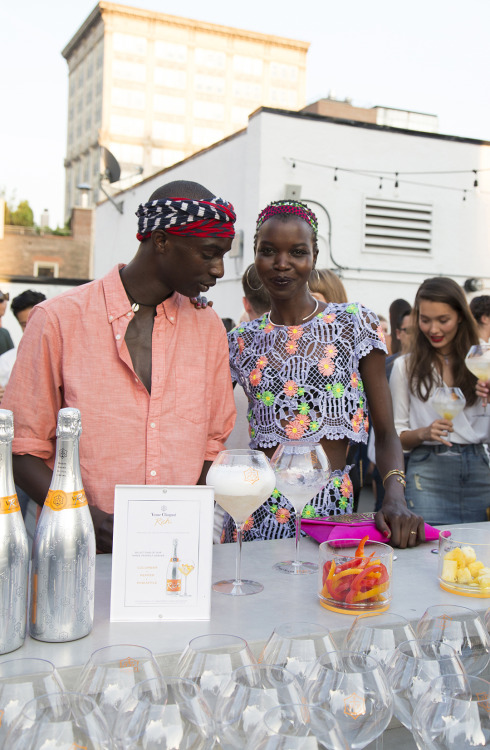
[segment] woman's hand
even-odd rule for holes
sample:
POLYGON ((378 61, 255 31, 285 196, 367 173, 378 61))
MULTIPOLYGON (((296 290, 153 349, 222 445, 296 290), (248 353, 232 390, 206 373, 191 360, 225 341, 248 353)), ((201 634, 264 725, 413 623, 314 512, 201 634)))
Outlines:
POLYGON ((204 309, 207 307, 213 307, 213 302, 211 299, 209 302, 205 296, 200 295, 196 297, 189 298, 192 305, 197 309, 204 309))
POLYGON ((478 380, 476 384, 475 389, 477 394, 482 400, 483 405, 486 406, 488 402, 488 399, 490 395, 490 381, 484 381, 478 380))
POLYGON ((375 520, 376 526, 380 532, 386 536, 386 541, 390 543, 392 546, 402 548, 413 547, 420 543, 425 541, 425 532, 424 521, 422 517, 414 514, 407 507, 405 501, 399 498, 392 498, 387 491, 381 510, 376 513, 375 520))
POLYGON ((444 419, 437 419, 427 427, 423 429, 423 436, 421 442, 429 442, 438 441, 451 448, 452 443, 447 440, 449 433, 453 432, 453 425, 452 421, 444 419))

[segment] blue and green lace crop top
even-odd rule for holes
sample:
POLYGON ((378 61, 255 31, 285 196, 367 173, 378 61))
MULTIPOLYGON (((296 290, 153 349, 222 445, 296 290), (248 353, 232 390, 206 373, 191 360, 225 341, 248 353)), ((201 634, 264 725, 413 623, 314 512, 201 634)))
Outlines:
POLYGON ((288 440, 311 439, 315 440, 348 438, 358 442, 366 442, 368 427, 367 407, 363 384, 359 371, 359 360, 375 348, 386 352, 384 335, 377 317, 372 311, 357 303, 341 304, 331 303, 310 321, 298 326, 277 326, 270 323, 267 316, 239 325, 229 333, 230 363, 232 379, 243 387, 249 402, 250 448, 271 447, 288 440))

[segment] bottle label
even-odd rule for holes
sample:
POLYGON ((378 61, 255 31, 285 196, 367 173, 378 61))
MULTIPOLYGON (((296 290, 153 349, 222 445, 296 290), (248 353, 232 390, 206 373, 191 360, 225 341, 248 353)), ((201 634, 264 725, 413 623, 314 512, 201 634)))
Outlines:
POLYGON ((0 514, 6 514, 20 511, 20 507, 18 499, 16 494, 0 498, 0 514))
POLYGON ((167 592, 171 592, 176 593, 181 591, 181 580, 179 579, 167 579, 167 583, 166 588, 167 592))
POLYGON ((67 493, 61 490, 53 490, 49 489, 45 501, 45 505, 56 511, 67 509, 79 508, 87 505, 88 503, 84 489, 71 493, 67 493))

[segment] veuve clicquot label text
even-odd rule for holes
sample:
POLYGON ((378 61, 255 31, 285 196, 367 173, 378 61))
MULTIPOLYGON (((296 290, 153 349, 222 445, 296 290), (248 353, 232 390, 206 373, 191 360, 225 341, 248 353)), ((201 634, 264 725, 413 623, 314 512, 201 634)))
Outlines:
POLYGON ((59 490, 55 490, 49 489, 45 501, 45 505, 56 511, 67 509, 84 507, 88 503, 84 489, 75 492, 69 493, 59 490))
POLYGON ((16 512, 20 511, 20 507, 18 499, 16 494, 0 498, 0 514, 4 514, 16 512))

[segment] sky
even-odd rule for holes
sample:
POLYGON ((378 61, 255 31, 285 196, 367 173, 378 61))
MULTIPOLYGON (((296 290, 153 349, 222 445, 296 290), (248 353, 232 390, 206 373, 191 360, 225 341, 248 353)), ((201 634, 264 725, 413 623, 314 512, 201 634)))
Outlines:
MULTIPOLYGON (((490 0, 351 0, 347 2, 328 0, 281 0, 250 0, 246 2, 204 3, 200 0, 188 0, 180 5, 163 0, 134 0, 122 4, 311 42, 307 65, 307 103, 331 94, 340 99, 349 97, 356 106, 370 107, 377 105, 435 114, 439 119, 439 132, 490 141, 490 118, 488 34, 490 27, 490 0)), ((44 0, 18 0, 0 3, 0 100, 2 104, 0 120, 0 192, 16 205, 21 200, 29 200, 38 223, 44 207, 49 209, 51 226, 63 223, 64 177, 63 159, 65 154, 68 83, 67 66, 60 52, 95 6, 95 0, 44 0)))

